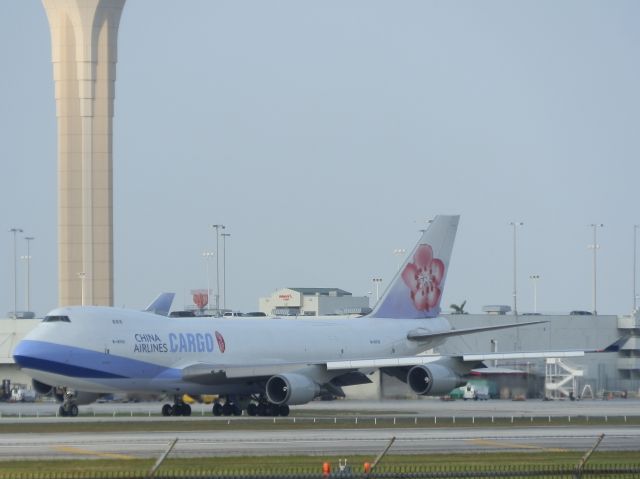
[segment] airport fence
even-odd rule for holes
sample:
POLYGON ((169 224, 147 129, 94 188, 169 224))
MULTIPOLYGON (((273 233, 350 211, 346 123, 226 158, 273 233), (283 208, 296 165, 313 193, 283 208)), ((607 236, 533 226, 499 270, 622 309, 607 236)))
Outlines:
MULTIPOLYGON (((453 479, 498 478, 552 478, 556 479, 619 478, 640 478, 640 463, 631 465, 592 465, 578 471, 574 465, 556 465, 552 466, 530 465, 512 465, 500 467, 486 467, 453 465, 447 466, 436 466, 386 467, 382 470, 369 473, 354 470, 334 471, 328 474, 310 472, 308 469, 275 471, 271 470, 257 470, 239 473, 238 471, 176 470, 159 471, 152 477, 159 479, 361 479, 453 479)), ((23 479, 145 479, 150 477, 147 472, 93 472, 87 473, 78 471, 49 473, 41 472, 20 473, 8 476, 3 475, 0 464, 0 478, 23 479)))

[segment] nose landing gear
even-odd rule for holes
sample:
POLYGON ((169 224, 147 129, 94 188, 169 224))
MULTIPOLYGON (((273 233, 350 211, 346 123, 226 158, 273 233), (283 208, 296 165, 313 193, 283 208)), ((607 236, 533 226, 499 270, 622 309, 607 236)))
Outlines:
POLYGON ((65 391, 64 396, 64 400, 62 405, 60 406, 58 411, 60 416, 65 417, 77 417, 79 413, 79 410, 73 394, 65 391))

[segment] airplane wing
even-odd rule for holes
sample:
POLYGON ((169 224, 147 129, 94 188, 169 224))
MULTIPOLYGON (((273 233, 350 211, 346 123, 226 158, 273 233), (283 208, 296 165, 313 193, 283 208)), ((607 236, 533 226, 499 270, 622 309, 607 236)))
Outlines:
POLYGON ((461 362, 475 365, 487 360, 526 359, 580 357, 585 355, 585 351, 549 351, 541 352, 488 353, 484 354, 452 355, 427 355, 353 360, 310 363, 284 363, 232 365, 200 363, 193 363, 182 368, 182 380, 204 384, 213 384, 227 380, 262 380, 278 374, 283 374, 307 368, 323 368, 329 371, 348 371, 361 370, 370 371, 387 368, 409 367, 437 362, 446 359, 454 359, 461 362))
MULTIPOLYGON (((311 372, 315 369, 315 373, 327 373, 325 363, 280 363, 253 365, 230 365, 195 363, 182 368, 182 377, 184 381, 207 385, 211 385, 235 383, 255 383, 264 385, 268 379, 274 376, 294 372, 311 372)), ((336 396, 345 396, 341 388, 346 386, 371 383, 372 381, 363 372, 350 369, 332 375, 331 379, 324 384, 325 388, 336 396)))
POLYGON ((339 361, 332 361, 325 363, 328 370, 383 368, 408 367, 427 364, 439 361, 443 359, 456 359, 464 363, 479 363, 486 360, 513 359, 534 359, 568 357, 580 357, 585 355, 585 351, 548 351, 544 352, 527 352, 497 353, 454 355, 428 355, 386 358, 339 361))
POLYGON ((243 365, 231 365, 198 363, 194 363, 182 368, 182 380, 207 384, 213 380, 218 379, 222 380, 245 379, 249 378, 258 380, 276 375, 299 370, 306 367, 314 366, 314 364, 304 363, 283 363, 243 365))
POLYGON ((412 356, 377 358, 367 358, 337 361, 277 362, 254 364, 211 364, 202 362, 192 363, 181 367, 183 381, 206 385, 233 384, 248 384, 263 388, 272 377, 280 375, 306 376, 318 381, 326 391, 338 396, 344 396, 343 386, 371 383, 368 375, 377 370, 396 377, 406 382, 413 381, 410 386, 417 394, 428 394, 433 380, 438 386, 430 394, 437 395, 453 388, 453 383, 471 374, 495 374, 516 373, 516 370, 492 367, 487 367, 484 361, 499 360, 507 360, 581 357, 588 353, 614 352, 618 350, 622 340, 621 338, 608 347, 598 350, 531 351, 449 355, 432 354, 412 356), (424 370, 419 370, 414 374, 410 374, 415 366, 425 366, 424 370), (418 377, 417 383, 407 376, 418 377))

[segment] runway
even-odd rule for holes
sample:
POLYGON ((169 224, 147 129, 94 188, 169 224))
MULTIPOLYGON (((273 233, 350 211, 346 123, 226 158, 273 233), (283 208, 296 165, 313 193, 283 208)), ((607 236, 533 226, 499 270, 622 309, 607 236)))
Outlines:
POLYGON ((119 433, 26 434, 0 435, 0 460, 98 458, 124 459, 158 457, 173 439, 179 438, 171 457, 234 456, 245 455, 374 455, 381 451, 393 436, 397 438, 390 452, 396 454, 472 453, 507 451, 586 451, 594 444, 599 434, 606 434, 598 450, 640 450, 640 427, 539 427, 498 429, 477 428, 469 429, 443 429, 332 430, 189 432, 119 433))
MULTIPOLYGON (((477 401, 443 401, 435 399, 401 400, 363 401, 355 400, 314 401, 305 405, 291 407, 292 415, 307 416, 311 415, 334 416, 390 416, 447 417, 542 417, 549 416, 554 417, 583 416, 587 417, 624 416, 640 416, 640 400, 633 399, 619 400, 550 401, 534 400, 521 401, 499 400, 477 401)), ((96 403, 79 407, 83 417, 74 420, 83 419, 93 416, 110 416, 117 419, 126 417, 130 420, 142 420, 146 417, 159 415, 162 402, 142 402, 140 403, 96 403)), ((58 406, 56 402, 48 403, 0 403, 0 419, 6 421, 12 418, 44 417, 55 417, 58 406)), ((194 417, 211 417, 211 405, 195 404, 192 408, 194 417)))
POLYGON ((587 451, 601 433, 606 435, 598 450, 640 451, 640 426, 622 424, 574 425, 567 421, 568 417, 640 417, 640 400, 563 402, 527 401, 456 401, 420 400, 416 401, 346 401, 316 402, 292 408, 293 416, 307 422, 318 416, 318 426, 308 429, 302 428, 284 429, 280 427, 269 428, 270 418, 263 418, 263 427, 247 430, 234 429, 234 421, 245 421, 245 418, 232 418, 227 429, 190 431, 182 430, 148 432, 143 424, 153 422, 157 429, 158 424, 181 421, 212 422, 226 426, 227 418, 214 418, 207 405, 195 405, 190 418, 165 418, 157 416, 162 403, 113 404, 95 404, 82 407, 82 416, 75 418, 55 417, 56 403, 28 404, 0 404, 0 460, 25 459, 113 458, 118 459, 158 457, 173 439, 179 438, 171 457, 237 456, 242 455, 374 455, 381 451, 392 437, 396 437, 391 454, 475 453, 505 451, 587 451), (494 417, 498 418, 513 417, 551 417, 565 419, 528 427, 520 425, 496 427, 451 427, 451 417, 494 417), (90 432, 40 433, 17 432, 2 435, 2 424, 25 424, 48 423, 95 423, 90 432), (100 422, 140 422, 142 432, 100 432, 100 422), (389 422, 396 418, 416 417, 418 426, 405 429, 394 426, 383 428, 370 427, 374 417, 389 422), (358 427, 344 428, 320 424, 333 423, 334 419, 352 424, 359 418, 358 427), (443 418, 436 428, 432 426, 436 418, 443 418), (420 421, 429 422, 430 427, 419 427, 420 421))

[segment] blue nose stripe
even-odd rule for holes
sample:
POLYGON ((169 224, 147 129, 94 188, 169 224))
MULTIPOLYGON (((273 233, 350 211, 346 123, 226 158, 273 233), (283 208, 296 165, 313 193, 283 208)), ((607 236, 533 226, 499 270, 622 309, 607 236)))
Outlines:
POLYGON ((101 379, 110 378, 153 378, 163 374, 167 374, 172 369, 138 360, 77 347, 56 344, 43 341, 22 340, 15 349, 13 355, 15 362, 22 368, 30 369, 72 377, 101 379))

